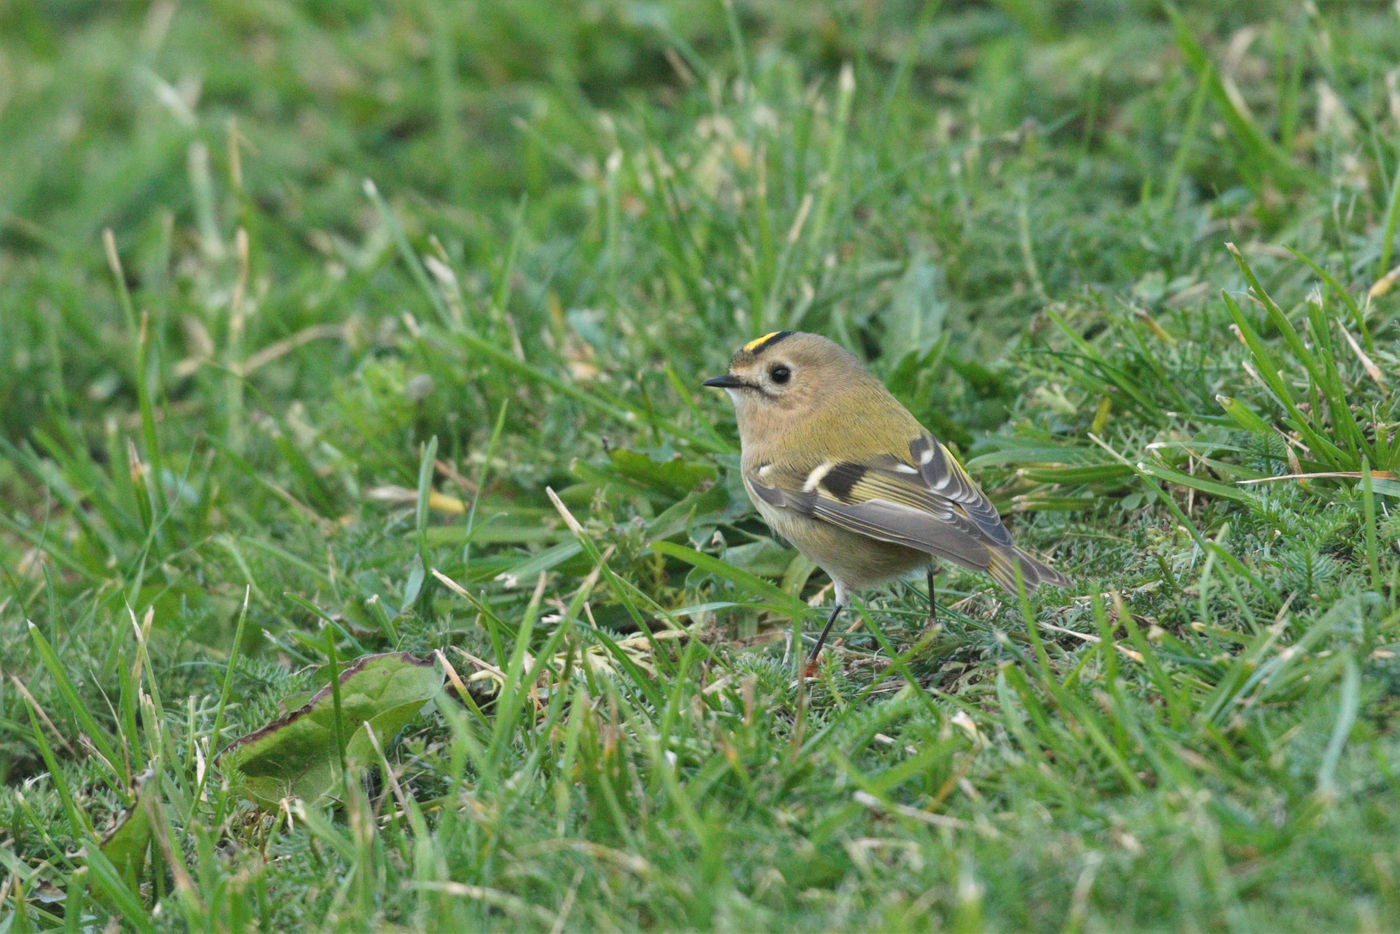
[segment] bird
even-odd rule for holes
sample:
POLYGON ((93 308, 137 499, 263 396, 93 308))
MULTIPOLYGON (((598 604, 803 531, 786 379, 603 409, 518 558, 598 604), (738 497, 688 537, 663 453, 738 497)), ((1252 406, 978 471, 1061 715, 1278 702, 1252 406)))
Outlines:
POLYGON ((825 336, 784 329, 754 338, 735 352, 725 375, 704 380, 702 386, 725 389, 733 402, 741 445, 740 470, 746 492, 768 526, 831 577, 835 604, 806 662, 811 673, 829 633, 854 593, 926 570, 930 621, 935 621, 934 560, 939 559, 988 574, 1009 593, 1016 594, 1018 579, 1028 593, 1042 584, 1069 587, 1068 577, 1015 545, 993 504, 946 446, 921 424, 853 354, 825 336))

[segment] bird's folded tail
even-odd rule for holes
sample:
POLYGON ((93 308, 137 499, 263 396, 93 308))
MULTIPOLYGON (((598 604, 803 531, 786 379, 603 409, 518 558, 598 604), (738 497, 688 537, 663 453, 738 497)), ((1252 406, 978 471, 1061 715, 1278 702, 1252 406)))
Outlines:
POLYGON ((990 549, 990 560, 987 570, 990 576, 1012 595, 1017 593, 1016 570, 1019 565, 1021 578, 1027 593, 1031 593, 1042 583, 1063 587, 1069 586, 1070 580, 1059 572, 1014 546, 990 549))

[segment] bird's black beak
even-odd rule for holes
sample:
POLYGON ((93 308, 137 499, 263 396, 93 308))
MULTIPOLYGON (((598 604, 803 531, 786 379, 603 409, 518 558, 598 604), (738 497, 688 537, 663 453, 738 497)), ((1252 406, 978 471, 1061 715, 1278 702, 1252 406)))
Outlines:
POLYGON ((745 381, 731 374, 708 379, 703 382, 702 386, 706 387, 731 389, 732 388, 742 388, 748 385, 745 381))

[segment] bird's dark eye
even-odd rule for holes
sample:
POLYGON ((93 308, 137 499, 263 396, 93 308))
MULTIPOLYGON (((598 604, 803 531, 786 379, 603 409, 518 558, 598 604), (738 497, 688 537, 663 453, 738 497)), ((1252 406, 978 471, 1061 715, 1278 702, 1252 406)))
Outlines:
POLYGON ((769 372, 770 377, 773 382, 780 384, 787 383, 791 376, 791 370, 785 365, 779 364, 772 367, 769 372))

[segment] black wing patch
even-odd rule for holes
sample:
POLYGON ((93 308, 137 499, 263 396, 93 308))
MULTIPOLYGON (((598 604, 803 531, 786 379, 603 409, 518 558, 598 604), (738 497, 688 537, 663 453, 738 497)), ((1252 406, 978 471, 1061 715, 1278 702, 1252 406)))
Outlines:
POLYGON ((843 462, 835 465, 820 479, 820 485, 830 492, 834 497, 844 503, 853 503, 852 491, 856 485, 868 472, 869 468, 863 465, 849 462, 843 462))

